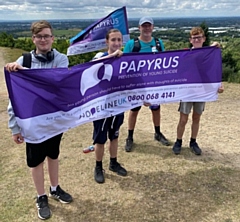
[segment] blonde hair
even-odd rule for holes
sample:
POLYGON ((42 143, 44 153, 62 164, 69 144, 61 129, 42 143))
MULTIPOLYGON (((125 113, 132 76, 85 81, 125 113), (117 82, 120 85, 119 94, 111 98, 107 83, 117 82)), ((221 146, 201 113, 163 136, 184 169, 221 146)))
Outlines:
POLYGON ((49 28, 51 31, 52 34, 53 29, 51 25, 48 21, 44 20, 40 20, 42 21, 39 21, 32 23, 30 30, 31 30, 32 34, 36 34, 40 32, 45 28, 49 28))

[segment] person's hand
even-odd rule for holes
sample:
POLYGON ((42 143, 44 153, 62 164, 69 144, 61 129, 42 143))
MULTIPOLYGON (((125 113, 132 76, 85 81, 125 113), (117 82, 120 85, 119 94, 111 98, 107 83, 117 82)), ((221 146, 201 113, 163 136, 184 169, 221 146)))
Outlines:
POLYGON ((12 137, 15 143, 20 144, 24 142, 24 139, 20 133, 12 135, 12 137))
POLYGON ((218 93, 223 93, 224 89, 224 86, 222 84, 218 89, 218 93))
POLYGON ((110 54, 111 58, 113 56, 120 57, 124 54, 123 53, 122 51, 118 49, 118 51, 117 49, 114 53, 110 54))
POLYGON ((95 61, 104 59, 114 57, 119 57, 123 55, 123 52, 120 50, 116 50, 115 52, 108 55, 102 57, 96 58, 93 60, 91 61, 95 61))
POLYGON ((6 68, 8 72, 17 71, 20 69, 24 69, 23 66, 20 65, 16 62, 11 62, 13 63, 8 63, 5 65, 5 69, 6 68))
POLYGON ((123 55, 123 52, 120 50, 115 51, 117 52, 117 55, 115 56, 120 57, 123 55))
POLYGON ((220 43, 218 42, 214 42, 210 45, 213 46, 220 48, 220 43))

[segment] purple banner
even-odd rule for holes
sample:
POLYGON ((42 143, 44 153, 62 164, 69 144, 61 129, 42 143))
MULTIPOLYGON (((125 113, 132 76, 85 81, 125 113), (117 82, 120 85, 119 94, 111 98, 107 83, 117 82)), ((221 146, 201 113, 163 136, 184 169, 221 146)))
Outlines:
POLYGON ((105 41, 106 34, 109 30, 114 28, 119 30, 122 33, 123 37, 123 44, 124 44, 130 39, 128 25, 127 15, 126 11, 126 7, 123 7, 118 9, 111 13, 107 16, 94 23, 82 31, 74 37, 70 39, 70 45, 67 51, 67 55, 73 55, 85 53, 103 49, 106 48, 106 39, 105 41))
MULTIPOLYGON (((29 133, 29 124, 34 127, 38 127, 36 123, 41 122, 44 132, 44 127, 53 127, 52 132, 52 136, 71 128, 81 124, 120 113, 130 109, 141 105, 146 102, 154 104, 166 103, 184 101, 213 101, 217 99, 217 90, 220 85, 222 72, 221 57, 221 52, 219 48, 211 47, 205 47, 205 48, 190 50, 168 51, 154 54, 148 53, 138 53, 125 54, 119 58, 111 58, 100 60, 78 65, 71 68, 41 69, 35 69, 21 70, 9 74, 5 69, 5 75, 7 86, 12 104, 18 123, 25 131, 25 135, 29 133)), ((28 139, 32 142, 35 141, 39 142, 41 139, 28 139)))

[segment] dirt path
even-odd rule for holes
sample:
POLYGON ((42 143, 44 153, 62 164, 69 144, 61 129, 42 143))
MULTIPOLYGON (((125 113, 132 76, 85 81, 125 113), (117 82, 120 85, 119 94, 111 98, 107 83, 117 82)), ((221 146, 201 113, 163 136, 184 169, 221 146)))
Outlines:
MULTIPOLYGON (((7 107, 8 99, 8 95, 6 86, 5 82, 4 71, 5 59, 4 61, 5 48, 0 47, 0 121, 1 125, 5 128, 7 128, 7 124, 8 116, 6 111, 7 107)), ((3 136, 4 138, 4 135, 3 136)))
POLYGON ((4 57, 5 49, 1 47, 0 48, 0 94, 1 98, 4 97, 8 96, 7 95, 7 91, 5 82, 4 71, 3 66, 4 68, 5 62, 4 57))

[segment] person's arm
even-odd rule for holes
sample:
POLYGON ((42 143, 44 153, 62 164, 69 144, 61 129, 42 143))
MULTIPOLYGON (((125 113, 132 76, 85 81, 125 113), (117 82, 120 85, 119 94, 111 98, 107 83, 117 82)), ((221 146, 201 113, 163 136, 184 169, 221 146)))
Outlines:
POLYGON ((17 123, 16 119, 12 106, 11 101, 9 101, 8 107, 7 109, 9 117, 8 127, 9 127, 12 133, 12 135, 14 142, 18 144, 23 143, 24 139, 21 134, 21 130, 17 123))
MULTIPOLYGON (((20 132, 21 130, 17 123, 16 119, 15 114, 12 107, 11 101, 9 99, 9 103, 7 109, 7 110, 9 117, 8 126, 10 129, 12 133, 12 137, 15 143, 20 144, 24 142, 24 138, 22 136, 20 132)), ((15 62, 7 63, 5 66, 6 70, 10 72, 14 71, 15 72, 19 70, 19 69, 23 69, 25 68, 21 65, 20 65, 19 61, 21 57, 15 62)))

